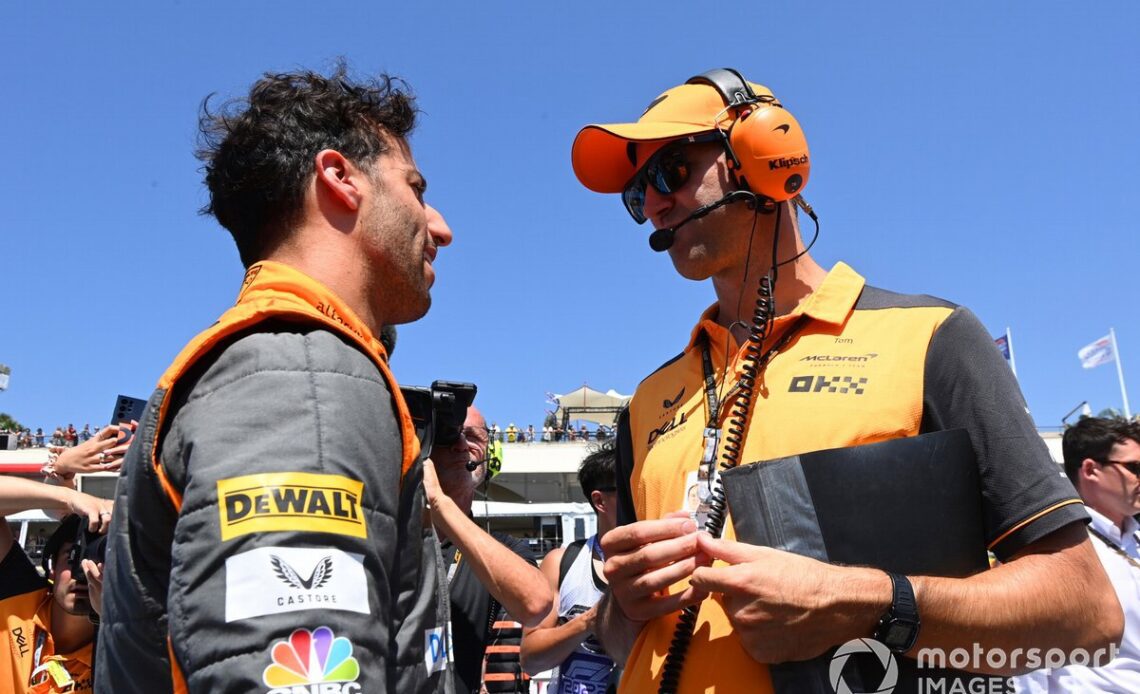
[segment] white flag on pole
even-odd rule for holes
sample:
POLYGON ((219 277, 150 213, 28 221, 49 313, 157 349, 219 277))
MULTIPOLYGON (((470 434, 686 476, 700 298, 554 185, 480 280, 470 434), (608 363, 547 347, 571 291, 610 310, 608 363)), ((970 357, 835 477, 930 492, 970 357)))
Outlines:
POLYGON ((1088 369, 1104 364, 1112 362, 1116 359, 1111 335, 1107 335, 1080 349, 1078 353, 1078 357, 1083 368, 1088 369))

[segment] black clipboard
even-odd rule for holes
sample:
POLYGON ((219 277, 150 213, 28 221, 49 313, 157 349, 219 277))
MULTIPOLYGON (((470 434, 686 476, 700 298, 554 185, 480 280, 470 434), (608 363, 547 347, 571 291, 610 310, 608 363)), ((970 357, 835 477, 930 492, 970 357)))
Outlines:
MULTIPOLYGON (((904 574, 965 577, 988 568, 979 470, 967 431, 959 429, 853 447, 819 451, 737 467, 721 473, 736 537, 740 542, 777 548, 830 563, 869 566, 904 574)), ((776 692, 835 694, 830 671, 834 649, 815 659, 770 667, 776 692)), ((996 678, 954 670, 918 669, 914 660, 898 657, 897 694, 918 691, 918 676, 965 681, 966 691, 1004 691, 1004 681, 982 690, 971 680, 996 678)), ((877 657, 849 657, 844 673, 845 682, 864 691, 876 691, 885 669, 877 657)))

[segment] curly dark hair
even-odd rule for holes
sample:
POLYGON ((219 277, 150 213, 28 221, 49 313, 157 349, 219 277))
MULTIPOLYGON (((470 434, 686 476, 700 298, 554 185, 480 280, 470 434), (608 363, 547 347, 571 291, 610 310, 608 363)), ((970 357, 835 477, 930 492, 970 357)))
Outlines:
POLYGON ((305 188, 314 170, 314 155, 324 149, 334 149, 358 166, 366 167, 390 147, 382 133, 402 140, 413 130, 417 113, 414 97, 405 81, 386 75, 354 82, 343 59, 328 77, 309 71, 265 75, 251 86, 248 97, 227 101, 217 110, 209 109, 210 96, 203 102, 199 120, 200 142, 195 156, 204 163, 205 180, 211 200, 200 212, 213 215, 232 234, 245 267, 262 259, 286 237, 301 218, 305 188))
POLYGON ((615 486, 616 442, 612 439, 607 439, 585 457, 580 465, 578 472, 578 480, 586 499, 596 511, 591 498, 592 492, 599 489, 611 489, 615 486))

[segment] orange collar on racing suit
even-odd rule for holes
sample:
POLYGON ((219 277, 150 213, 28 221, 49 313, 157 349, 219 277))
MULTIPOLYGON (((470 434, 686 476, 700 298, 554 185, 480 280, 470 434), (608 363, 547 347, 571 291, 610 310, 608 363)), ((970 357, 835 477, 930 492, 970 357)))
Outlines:
MULTIPOLYGON (((340 334, 353 341, 375 362, 387 385, 399 420, 402 440, 402 477, 412 467, 419 455, 419 443, 410 414, 396 381, 387 364, 388 355, 380 342, 355 312, 327 287, 296 269, 278 262, 262 261, 250 267, 247 271, 234 306, 225 312, 212 326, 195 337, 182 351, 160 379, 158 387, 169 394, 174 384, 197 360, 211 351, 224 339, 257 323, 270 319, 281 318, 325 325, 330 331, 340 334)), ((181 508, 182 494, 169 481, 159 461, 157 447, 160 439, 156 436, 150 459, 164 489, 176 508, 181 508)), ((172 398, 166 397, 160 405, 156 430, 161 431, 172 398)))

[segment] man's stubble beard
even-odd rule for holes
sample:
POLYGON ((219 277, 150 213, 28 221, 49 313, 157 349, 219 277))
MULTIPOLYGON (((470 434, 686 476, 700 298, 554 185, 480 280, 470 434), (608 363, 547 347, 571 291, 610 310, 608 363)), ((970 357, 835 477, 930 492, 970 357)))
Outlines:
POLYGON ((415 243, 415 237, 407 238, 408 230, 416 228, 416 221, 409 211, 385 199, 385 204, 373 206, 363 233, 368 235, 368 244, 371 252, 377 254, 373 268, 375 283, 380 289, 384 303, 384 315, 388 317, 385 322, 392 325, 411 323, 425 316, 431 305, 431 297, 423 265, 423 243, 418 244, 413 253, 406 248, 415 243))

